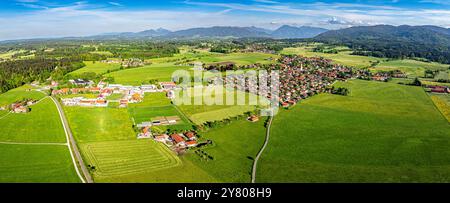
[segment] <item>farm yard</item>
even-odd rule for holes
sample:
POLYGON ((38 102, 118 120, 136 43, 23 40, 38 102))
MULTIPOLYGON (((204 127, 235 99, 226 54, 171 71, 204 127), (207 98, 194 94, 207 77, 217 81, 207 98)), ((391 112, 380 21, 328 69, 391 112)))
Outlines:
POLYGON ((257 182, 448 182, 449 173, 450 153, 448 149, 450 131, 450 127, 447 121, 434 106, 431 100, 421 88, 404 86, 394 84, 354 80, 347 83, 339 83, 335 86, 346 87, 350 89, 351 95, 347 97, 326 94, 314 97, 291 109, 282 111, 274 120, 271 133, 271 140, 268 147, 262 157, 258 169, 257 182))

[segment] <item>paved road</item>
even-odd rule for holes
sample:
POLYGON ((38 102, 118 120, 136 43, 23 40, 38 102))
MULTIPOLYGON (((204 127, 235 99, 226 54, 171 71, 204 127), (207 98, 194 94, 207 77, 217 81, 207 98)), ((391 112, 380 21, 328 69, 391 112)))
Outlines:
POLYGON ((270 139, 270 133, 272 122, 274 117, 272 116, 271 116, 269 121, 267 125, 266 139, 264 144, 254 161, 252 172, 252 183, 254 183, 256 182, 256 178, 257 166, 259 160, 264 151, 267 146, 270 139))
POLYGON ((63 110, 60 103, 58 102, 56 98, 52 97, 51 97, 57 108, 59 112, 62 123, 67 137, 69 149, 73 159, 76 171, 83 183, 93 183, 93 180, 87 168, 84 163, 81 155, 78 149, 76 142, 74 138, 63 110), (83 174, 84 178, 80 175, 77 165, 78 162, 78 166, 79 165, 83 174), (75 162, 75 158, 77 162, 77 163, 76 164, 75 162))

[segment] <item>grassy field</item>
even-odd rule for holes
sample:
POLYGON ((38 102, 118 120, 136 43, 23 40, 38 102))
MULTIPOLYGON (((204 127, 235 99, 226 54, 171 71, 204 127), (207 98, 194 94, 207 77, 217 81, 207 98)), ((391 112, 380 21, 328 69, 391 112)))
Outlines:
POLYGON ((260 122, 254 123, 244 120, 236 121, 229 125, 218 129, 214 129, 206 133, 201 134, 203 139, 209 139, 214 141, 214 146, 203 149, 205 152, 214 157, 214 160, 206 161, 202 159, 191 151, 187 157, 197 165, 222 182, 233 183, 247 183, 251 181, 251 172, 253 161, 263 144, 265 136, 264 118, 260 122))
POLYGON ((347 97, 326 94, 314 97, 302 103, 291 110, 283 111, 275 118, 272 128, 271 141, 260 162, 257 177, 257 182, 450 182, 450 151, 448 147, 450 143, 450 126, 447 121, 435 107, 432 101, 421 88, 397 85, 390 83, 383 83, 363 81, 352 81, 336 85, 351 88, 351 95, 347 97))
POLYGON ((437 94, 432 94, 431 97, 436 106, 447 120, 450 124, 450 97, 449 95, 437 94))
POLYGON ((46 98, 39 103, 31 107, 31 112, 24 114, 10 114, 0 120, 0 141, 7 142, 14 142, 37 143, 35 142, 65 143, 66 139, 64 135, 64 131, 60 119, 58 112, 55 105, 50 98, 46 98))
POLYGON ((435 63, 430 63, 413 60, 407 59, 403 60, 400 60, 384 61, 379 64, 375 67, 375 70, 382 70, 386 71, 395 70, 400 70, 403 72, 408 73, 409 78, 410 77, 424 77, 424 74, 425 70, 447 70, 449 66, 450 65, 435 63))
POLYGON ((20 101, 26 99, 30 99, 39 100, 47 96, 43 93, 35 91, 28 91, 33 88, 29 85, 24 85, 24 86, 11 90, 2 94, 0 94, 0 107, 3 106, 9 105, 15 102, 20 101))
POLYGON ((121 64, 111 64, 99 62, 86 61, 83 63, 87 65, 86 66, 73 72, 69 73, 71 75, 79 75, 83 73, 89 72, 93 72, 97 74, 106 74, 108 70, 110 71, 114 70, 118 70, 121 66, 121 64))
POLYGON ((263 64, 265 64, 276 63, 275 59, 279 58, 277 55, 261 53, 233 53, 229 54, 218 54, 210 56, 202 57, 201 56, 200 61, 206 64, 222 62, 233 62, 237 64, 238 65, 249 65, 258 63, 263 64))
MULTIPOLYGON (((55 104, 49 98, 45 98, 38 104, 31 106, 31 112, 24 114, 9 114, 5 111, 0 112, 0 142, 8 142, 10 144, 0 143, 0 154, 4 154, 0 158, 0 182, 22 182, 35 183, 39 182, 46 183, 54 183, 59 182, 63 183, 74 182, 80 182, 76 172, 67 146, 61 145, 32 145, 38 143, 66 143, 66 139, 55 104), (21 144, 12 144, 13 143, 23 143, 21 144)), ((42 99, 45 95, 41 93, 32 91, 28 92, 21 88, 0 95, 4 100, 0 102, 9 103, 23 97, 27 98, 42 99)))
POLYGON ((5 183, 79 183, 80 181, 75 171, 67 146, 45 146, 23 145, 14 145, 0 144, 0 165, 0 182, 5 183))
POLYGON ((78 142, 95 142, 104 141, 125 140, 136 139, 136 135, 132 128, 132 123, 127 111, 127 109, 109 108, 100 108, 78 107, 66 107, 64 109, 74 135, 78 142))
POLYGON ((113 72, 104 76, 110 77, 108 76, 114 77, 115 83, 127 85, 133 85, 138 86, 145 82, 146 83, 152 80, 158 80, 162 82, 165 81, 171 81, 173 73, 178 70, 183 70, 190 71, 193 67, 185 66, 178 66, 168 63, 162 64, 157 64, 146 66, 139 68, 126 69, 121 71, 113 72))

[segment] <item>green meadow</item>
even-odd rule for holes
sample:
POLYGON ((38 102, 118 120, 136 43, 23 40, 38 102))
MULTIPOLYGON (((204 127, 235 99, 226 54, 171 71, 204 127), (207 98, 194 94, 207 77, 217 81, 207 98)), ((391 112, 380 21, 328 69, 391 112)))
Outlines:
POLYGON ((106 74, 108 71, 119 70, 121 66, 121 64, 111 64, 99 62, 85 61, 84 63, 86 66, 73 72, 69 73, 71 75, 79 75, 83 73, 92 72, 98 74, 106 74))
POLYGON ((232 62, 237 64, 235 65, 246 65, 257 64, 257 63, 261 64, 265 64, 276 63, 276 59, 280 57, 279 56, 271 54, 259 53, 232 53, 230 54, 220 54, 211 56, 203 57, 200 58, 200 61, 206 64, 214 63, 227 62, 232 62))
POLYGON ((178 70, 190 71, 193 67, 185 66, 179 66, 168 63, 162 64, 155 64, 137 68, 126 69, 121 71, 114 72, 104 75, 107 77, 114 77, 115 83, 127 85, 133 85, 138 86, 144 83, 148 83, 151 80, 157 80, 161 82, 166 81, 171 81, 174 72, 178 70))
POLYGON ((396 60, 384 61, 377 65, 374 69, 375 70, 382 70, 386 71, 393 70, 400 70, 403 72, 408 73, 409 78, 410 77, 424 77, 424 74, 425 70, 447 70, 449 67, 449 65, 436 63, 431 63, 413 60, 409 59, 404 59, 406 60, 396 60))
POLYGON ((48 143, 46 142, 55 143, 65 143, 66 140, 64 132, 56 106, 50 98, 46 98, 38 104, 31 106, 31 112, 24 114, 9 114, 1 119, 0 120, 0 141, 7 142, 41 143, 39 142, 48 143))
POLYGON ((253 161, 264 142, 265 136, 264 117, 259 122, 253 123, 245 120, 235 121, 229 125, 217 129, 213 129, 205 133, 201 133, 202 139, 208 139, 213 140, 214 143, 212 147, 203 148, 202 150, 213 157, 215 159, 207 161, 201 158, 191 150, 187 157, 200 167, 206 171, 221 182, 232 183, 247 183, 251 181, 251 173, 253 161))
POLYGON ((0 94, 0 107, 9 105, 15 102, 25 100, 23 99, 28 99, 39 100, 45 97, 46 96, 44 93, 35 91, 30 91, 34 88, 30 85, 24 85, 24 86, 14 89, 4 93, 0 94))
POLYGON ((81 143, 88 142, 110 141, 119 140, 125 140, 136 139, 136 136, 132 128, 132 122, 128 114, 127 109, 111 108, 78 107, 64 107, 65 113, 70 124, 71 129, 77 141, 81 143))
POLYGON ((353 80, 346 83, 339 83, 335 85, 350 88, 351 94, 347 97, 325 94, 319 95, 305 101, 290 110, 283 110, 275 117, 271 132, 271 139, 258 167, 257 182, 410 182, 450 182, 450 151, 448 147, 450 143, 450 125, 438 110, 422 88, 405 86, 389 83, 385 83, 353 80))
POLYGON ((81 181, 77 175, 67 146, 19 145, 0 144, 0 165, 0 182, 5 183, 80 183, 81 181))
POLYGON ((38 104, 31 106, 31 112, 24 114, 9 114, 5 111, 0 111, 0 153, 4 155, 0 157, 0 182, 19 183, 75 183, 80 182, 75 170, 68 147, 64 145, 66 142, 66 138, 58 112, 55 105, 50 98, 43 98, 46 96, 40 92, 26 91, 27 87, 22 87, 0 95, 1 100, 4 104, 25 98, 42 99, 38 104), (60 145, 48 145, 45 143, 52 144, 62 144, 60 145))

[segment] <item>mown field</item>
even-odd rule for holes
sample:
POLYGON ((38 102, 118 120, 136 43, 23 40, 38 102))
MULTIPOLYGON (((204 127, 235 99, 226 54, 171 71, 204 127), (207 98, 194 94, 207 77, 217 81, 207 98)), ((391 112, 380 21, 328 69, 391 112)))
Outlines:
POLYGON ((0 144, 0 170, 0 182, 5 183, 77 183, 81 182, 77 175, 71 158, 67 146, 18 145, 0 144))
POLYGON ((450 172, 450 126, 447 121, 435 107, 432 101, 421 88, 397 85, 398 84, 361 81, 351 81, 347 83, 340 83, 336 85, 350 88, 352 94, 347 97, 326 94, 314 97, 289 110, 282 111, 274 120, 271 133, 271 141, 260 162, 257 177, 257 182, 449 182, 450 172))
POLYGON ((68 74, 71 75, 79 75, 83 73, 92 72, 98 74, 105 74, 109 71, 117 70, 120 69, 121 65, 122 64, 111 64, 99 62, 86 61, 83 63, 87 66, 72 72, 68 74))
POLYGON ((149 173, 170 168, 179 166, 182 164, 179 158, 165 146, 158 144, 151 140, 128 140, 130 141, 110 142, 99 142, 84 144, 82 146, 87 162, 96 167, 96 169, 93 173, 97 180, 117 176, 131 175, 139 173, 149 173))
POLYGON ((236 121, 228 125, 221 128, 211 130, 201 134, 203 139, 208 139, 213 140, 214 146, 201 149, 204 151, 213 157, 215 159, 207 161, 191 151, 188 155, 188 158, 211 175, 221 182, 232 183, 247 183, 251 181, 251 173, 253 161, 264 142, 265 136, 264 117, 259 122, 254 123, 244 120, 236 121))

